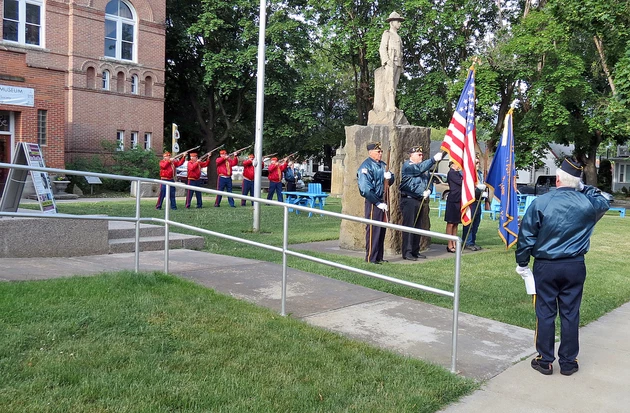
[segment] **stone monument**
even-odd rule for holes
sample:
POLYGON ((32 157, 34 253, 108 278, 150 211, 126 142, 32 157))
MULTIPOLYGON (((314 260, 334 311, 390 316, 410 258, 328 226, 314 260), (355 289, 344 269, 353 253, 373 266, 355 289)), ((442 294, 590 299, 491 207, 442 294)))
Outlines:
MULTIPOLYGON (((357 171, 360 164, 369 156, 366 148, 367 142, 380 142, 383 150, 383 161, 387 163, 390 171, 395 174, 395 183, 389 187, 388 199, 390 223, 400 224, 402 220, 400 209, 400 193, 399 188, 401 168, 409 148, 419 145, 425 148, 430 148, 430 128, 411 126, 401 110, 395 107, 396 88, 402 71, 402 43, 397 32, 403 19, 397 12, 392 12, 386 21, 390 24, 390 29, 384 32, 379 50, 381 58, 381 66, 374 72, 375 84, 374 108, 369 113, 367 126, 356 125, 345 127, 346 141, 343 151, 343 159, 338 161, 337 165, 343 165, 342 213, 359 217, 364 216, 364 199, 359 193, 357 183, 357 171)), ((348 221, 342 221, 340 232, 339 246, 346 249, 357 250, 365 250, 365 225, 348 221)), ((399 254, 401 249, 401 232, 387 229, 385 241, 385 252, 392 255, 399 254)), ((423 228, 429 228, 428 216, 420 216, 424 223, 423 228)), ((430 239, 422 237, 424 244, 420 249, 427 249, 430 239)), ((340 172, 338 168, 333 168, 333 174, 340 172)))

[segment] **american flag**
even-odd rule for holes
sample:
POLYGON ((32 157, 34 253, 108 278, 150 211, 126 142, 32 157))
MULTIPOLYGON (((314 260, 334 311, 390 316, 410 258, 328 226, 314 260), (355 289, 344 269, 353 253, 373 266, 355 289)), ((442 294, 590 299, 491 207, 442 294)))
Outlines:
POLYGON ((449 155, 450 160, 460 167, 463 175, 461 195, 461 219, 463 225, 470 225, 472 214, 469 207, 475 200, 475 187, 478 181, 475 165, 476 126, 475 121, 475 69, 471 67, 464 87, 440 150, 446 151, 449 155))

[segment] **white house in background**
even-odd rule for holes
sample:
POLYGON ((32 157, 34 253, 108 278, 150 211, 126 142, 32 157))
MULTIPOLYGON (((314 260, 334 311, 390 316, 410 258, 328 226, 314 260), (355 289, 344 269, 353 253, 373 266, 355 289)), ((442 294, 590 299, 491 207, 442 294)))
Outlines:
POLYGON ((612 164, 612 191, 614 192, 621 191, 624 187, 628 190, 630 190, 630 177, 628 176, 630 173, 630 151, 627 145, 622 146, 618 146, 616 157, 609 158, 612 164))
POLYGON ((550 150, 545 152, 545 157, 543 160, 543 166, 539 168, 532 167, 525 169, 517 169, 517 184, 524 184, 531 185, 536 183, 538 176, 545 175, 555 175, 559 161, 573 154, 574 149, 574 145, 562 145, 554 143, 549 144, 550 150))

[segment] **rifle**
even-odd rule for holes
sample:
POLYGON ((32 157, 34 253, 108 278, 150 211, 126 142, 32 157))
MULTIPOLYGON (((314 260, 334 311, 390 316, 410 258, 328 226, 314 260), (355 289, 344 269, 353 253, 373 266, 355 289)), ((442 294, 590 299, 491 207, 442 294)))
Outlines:
POLYGON ((294 156, 297 155, 298 152, 297 151, 283 158, 278 162, 281 163, 285 163, 283 162, 287 161, 294 156))
POLYGON ((201 147, 199 146, 201 145, 197 146, 181 153, 172 158, 172 160, 174 160, 178 158, 187 154, 187 153, 197 149, 201 147))
POLYGON ((262 157, 263 160, 267 158, 273 157, 274 156, 278 154, 276 153, 270 153, 272 154, 264 155, 262 157))
POLYGON ((249 145, 233 152, 228 155, 228 156, 232 156, 236 155, 242 151, 247 149, 254 145, 252 144, 249 145))
POLYGON ((225 146, 223 143, 222 145, 221 145, 217 147, 205 154, 201 157, 199 158, 199 162, 200 161, 211 155, 212 153, 221 148, 225 146))
MULTIPOLYGON (((390 204, 389 195, 389 181, 388 179, 384 179, 384 200, 387 205, 388 208, 385 214, 386 222, 390 223, 389 208, 390 204)), ((388 149, 387 160, 386 165, 385 172, 389 172, 389 167, 391 152, 391 145, 388 149)))

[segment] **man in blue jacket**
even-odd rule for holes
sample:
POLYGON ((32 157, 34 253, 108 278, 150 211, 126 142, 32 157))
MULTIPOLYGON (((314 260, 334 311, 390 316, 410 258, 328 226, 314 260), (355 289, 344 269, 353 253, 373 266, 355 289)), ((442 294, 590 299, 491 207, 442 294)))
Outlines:
MULTIPOLYGON (((410 156, 408 160, 404 162, 401 171, 401 182, 399 187, 401 196, 400 208, 402 215, 402 225, 419 229, 421 228, 421 220, 420 215, 424 213, 428 215, 429 203, 428 198, 432 190, 428 188, 430 176, 428 172, 435 163, 439 162, 442 158, 442 153, 438 152, 434 157, 427 160, 423 160, 423 148, 420 146, 414 146, 409 151, 410 156), (422 204, 422 212, 420 210, 422 204)), ((408 260, 415 261, 419 258, 426 258, 426 256, 420 253, 420 235, 404 232, 402 233, 402 258, 408 260)))
MULTIPOLYGON (((382 161, 382 151, 380 142, 376 142, 367 144, 369 156, 360 166, 357 173, 357 178, 358 188, 361 196, 365 198, 365 218, 377 221, 387 222, 387 216, 388 206, 386 202, 385 181, 390 185, 394 182, 394 177, 392 173, 388 171, 386 163, 382 161)), ((366 261, 371 263, 378 264, 384 262, 383 258, 384 248, 385 228, 371 225, 366 225, 366 261)))
POLYGON ((566 158, 556 173, 556 184, 557 190, 549 192, 535 199, 527 210, 520 226, 516 252, 517 272, 524 278, 533 276, 536 290, 535 307, 537 322, 535 339, 538 356, 531 361, 531 367, 545 375, 553 374, 555 331, 555 320, 559 310, 561 321, 561 340, 558 352, 559 365, 563 375, 570 375, 578 371, 577 357, 579 350, 578 328, 580 307, 586 273, 584 258, 590 247, 590 240, 595 224, 609 210, 609 203, 597 188, 584 185, 581 180, 583 166, 575 160, 566 158), (528 266, 530 257, 534 257, 533 274, 528 266))

